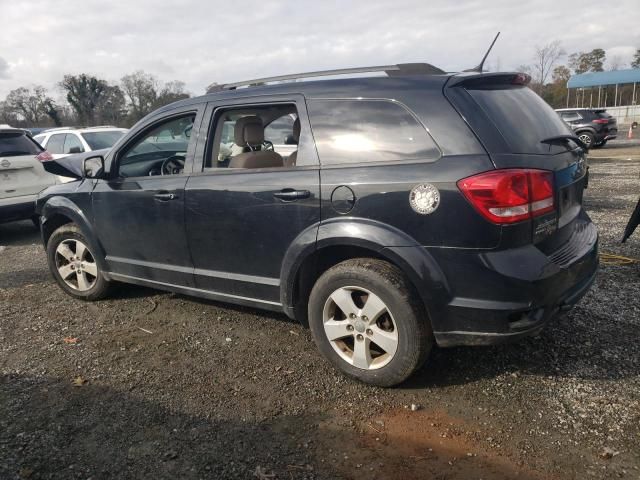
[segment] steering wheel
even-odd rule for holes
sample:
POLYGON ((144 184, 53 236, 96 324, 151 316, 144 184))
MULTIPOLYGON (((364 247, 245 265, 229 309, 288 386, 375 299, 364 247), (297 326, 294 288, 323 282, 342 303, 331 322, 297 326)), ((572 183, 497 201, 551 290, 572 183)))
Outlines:
POLYGON ((181 173, 184 168, 185 160, 183 156, 174 155, 164 160, 161 166, 161 175, 173 175, 181 173))

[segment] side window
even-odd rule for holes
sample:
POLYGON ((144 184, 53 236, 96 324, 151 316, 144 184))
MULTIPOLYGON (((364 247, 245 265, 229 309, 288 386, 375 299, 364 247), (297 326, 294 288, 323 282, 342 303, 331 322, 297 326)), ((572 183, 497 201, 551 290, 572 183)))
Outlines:
POLYGON ((64 154, 64 145, 66 134, 53 134, 49 139, 46 145, 46 149, 52 154, 64 154))
POLYGON ((310 120, 320 160, 324 164, 336 164, 392 161, 418 159, 436 159, 440 157, 440 152, 437 146, 426 130, 409 111, 399 104, 385 100, 310 100, 308 104, 310 120))
POLYGON ((79 138, 74 134, 67 134, 64 143, 64 149, 63 153, 67 154, 80 153, 84 151, 84 148, 79 138))
POLYGON ((299 135, 300 129, 293 129, 298 115, 295 104, 273 104, 269 105, 251 106, 216 110, 212 124, 212 143, 208 146, 204 169, 227 168, 260 168, 295 167, 297 161, 298 139, 293 136, 299 135))
POLYGON ((181 174, 184 168, 186 154, 190 140, 195 114, 188 114, 155 125, 124 150, 118 157, 118 174, 122 177, 132 177, 181 174))
POLYGON ((570 113, 562 113, 561 116, 564 121, 569 122, 580 120, 582 118, 578 113, 572 112, 568 112, 570 113))

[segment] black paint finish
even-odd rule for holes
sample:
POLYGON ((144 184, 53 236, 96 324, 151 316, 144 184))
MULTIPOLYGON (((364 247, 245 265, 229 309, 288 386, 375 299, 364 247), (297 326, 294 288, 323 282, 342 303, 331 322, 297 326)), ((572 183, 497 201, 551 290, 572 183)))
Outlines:
POLYGON ((465 79, 491 80, 495 74, 467 74, 348 79, 282 84, 223 91, 163 107, 138 123, 105 157, 105 178, 53 186, 40 195, 36 208, 42 219, 44 242, 59 224, 69 220, 80 225, 108 278, 218 300, 294 313, 303 288, 302 276, 323 273, 315 270, 319 258, 332 259, 336 251, 354 251, 386 259, 404 270, 421 298, 440 345, 493 343, 537 332, 556 312, 570 307, 587 291, 597 268, 597 232, 582 207, 582 190, 586 182, 584 153, 553 144, 545 155, 524 155, 513 152, 492 121, 463 88, 465 79), (386 163, 355 162, 338 166, 320 163, 305 103, 311 99, 342 99, 381 99, 397 102, 410 111, 435 141, 441 155, 386 163), (211 140, 211 125, 220 109, 272 103, 295 103, 302 124, 297 167, 238 170, 202 168, 211 140), (538 168, 554 171, 557 213, 507 226, 494 225, 483 219, 457 189, 457 180, 497 168, 538 168), (192 111, 196 115, 182 174, 121 179, 118 174, 118 156, 157 123, 192 111), (418 215, 408 203, 411 188, 426 182, 440 190, 440 204, 432 214, 418 215))

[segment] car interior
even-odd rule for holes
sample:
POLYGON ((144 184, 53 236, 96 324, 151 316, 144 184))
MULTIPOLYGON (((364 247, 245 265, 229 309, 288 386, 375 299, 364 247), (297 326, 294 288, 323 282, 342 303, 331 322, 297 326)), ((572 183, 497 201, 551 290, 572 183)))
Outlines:
POLYGON ((185 158, 189 143, 195 115, 180 117, 161 124, 145 134, 129 149, 119 157, 119 176, 124 177, 130 177, 168 175, 181 174, 184 168, 185 158))
POLYGON ((206 157, 205 169, 223 168, 234 169, 242 169, 294 167, 297 161, 297 146, 300 135, 300 123, 295 105, 290 104, 248 108, 230 109, 218 114, 214 123, 215 133, 206 157))

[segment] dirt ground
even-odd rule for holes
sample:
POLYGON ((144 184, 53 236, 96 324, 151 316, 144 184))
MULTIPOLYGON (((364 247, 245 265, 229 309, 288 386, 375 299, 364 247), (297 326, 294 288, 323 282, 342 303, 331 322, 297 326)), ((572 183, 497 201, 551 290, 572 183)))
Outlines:
MULTIPOLYGON (((0 225, 0 479, 78 478, 327 479, 583 479, 640 478, 640 263, 621 265, 603 264, 594 288, 572 312, 549 325, 538 337, 499 347, 436 349, 423 369, 399 389, 378 389, 345 379, 320 358, 307 331, 282 316, 133 287, 123 287, 111 299, 90 304, 68 298, 51 280, 37 234, 29 222, 0 225)), ((586 205, 601 233, 601 251, 640 259, 640 231, 622 246, 618 240, 640 192, 640 142, 613 142, 591 154, 591 182, 586 195, 586 205)))

